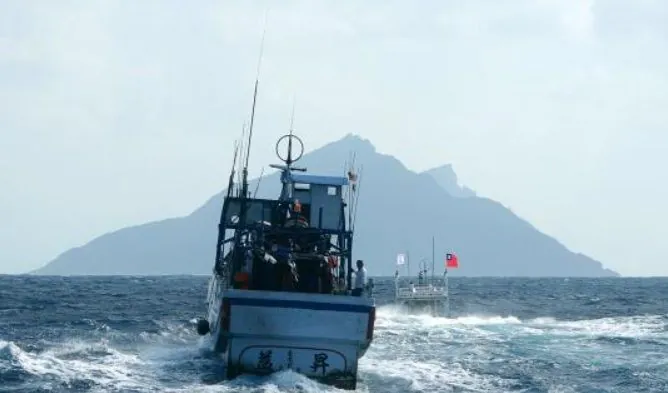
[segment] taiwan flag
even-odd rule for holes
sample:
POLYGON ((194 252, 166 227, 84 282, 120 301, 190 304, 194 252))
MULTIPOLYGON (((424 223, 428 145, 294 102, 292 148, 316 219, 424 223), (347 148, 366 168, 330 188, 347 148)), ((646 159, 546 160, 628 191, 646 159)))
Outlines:
POLYGON ((458 260, 457 256, 453 253, 449 253, 447 254, 446 255, 446 268, 458 268, 458 260))

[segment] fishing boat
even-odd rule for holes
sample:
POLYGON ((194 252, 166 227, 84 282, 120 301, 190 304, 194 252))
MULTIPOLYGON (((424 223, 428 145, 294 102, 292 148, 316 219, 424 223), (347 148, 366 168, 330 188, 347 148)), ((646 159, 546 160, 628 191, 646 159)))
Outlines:
POLYGON ((435 263, 434 240, 432 237, 432 267, 430 276, 427 267, 427 259, 422 259, 419 264, 419 268, 417 277, 410 277, 410 261, 408 252, 397 255, 397 268, 395 272, 395 303, 411 313, 421 313, 426 312, 434 316, 450 316, 450 301, 448 278, 448 267, 453 268, 458 268, 458 257, 453 253, 446 254, 445 268, 442 277, 435 276, 435 263), (401 277, 399 273, 399 266, 405 266, 408 273, 406 278, 401 277))
MULTIPOLYGON (((303 142, 292 131, 278 139, 275 150, 282 164, 270 166, 280 171, 281 193, 274 199, 257 198, 248 191, 248 165, 257 93, 256 81, 245 162, 241 168, 241 181, 235 182, 235 164, 231 172, 219 222, 215 261, 207 296, 208 318, 198 320, 197 329, 211 348, 225 358, 227 379, 232 379, 242 374, 266 375, 285 370, 291 370, 328 385, 349 390, 356 389, 359 361, 369 348, 373 338, 376 306, 370 286, 360 293, 353 288, 354 271, 352 261, 355 208, 358 196, 357 172, 352 169, 342 176, 324 176, 307 173, 307 168, 293 166, 305 152, 303 142)), ((364 261, 356 260, 358 269, 364 261)))

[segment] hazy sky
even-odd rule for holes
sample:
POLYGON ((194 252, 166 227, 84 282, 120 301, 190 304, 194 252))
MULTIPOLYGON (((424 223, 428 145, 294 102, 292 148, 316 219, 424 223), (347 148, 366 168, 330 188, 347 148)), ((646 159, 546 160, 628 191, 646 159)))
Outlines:
POLYGON ((255 141, 252 153, 252 175, 273 160, 273 141, 288 129, 293 94, 296 98, 296 130, 311 150, 351 132, 370 139, 380 152, 394 155, 412 170, 420 171, 451 162, 462 183, 503 204, 573 250, 587 254, 624 275, 668 275, 668 174, 668 0, 407 1, 109 1, 58 1, 0 0, 0 272, 15 273, 38 267, 65 250, 116 228, 189 213, 224 186, 231 160, 232 142, 248 117, 265 10, 269 6, 255 141))

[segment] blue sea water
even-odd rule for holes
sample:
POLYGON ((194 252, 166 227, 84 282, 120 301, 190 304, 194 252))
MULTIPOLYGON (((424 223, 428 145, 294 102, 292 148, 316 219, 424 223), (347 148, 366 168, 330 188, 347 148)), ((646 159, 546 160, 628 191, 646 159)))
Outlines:
MULTIPOLYGON (((391 305, 391 280, 377 280, 378 308, 375 339, 367 355, 361 359, 358 392, 668 392, 668 279, 575 279, 451 278, 452 318, 436 318, 424 315, 407 315, 391 305)), ((204 316, 207 277, 62 277, 0 276, 0 392, 328 392, 336 390, 289 372, 261 378, 245 376, 233 381, 222 381, 222 361, 204 348, 192 325, 193 318, 204 316)))

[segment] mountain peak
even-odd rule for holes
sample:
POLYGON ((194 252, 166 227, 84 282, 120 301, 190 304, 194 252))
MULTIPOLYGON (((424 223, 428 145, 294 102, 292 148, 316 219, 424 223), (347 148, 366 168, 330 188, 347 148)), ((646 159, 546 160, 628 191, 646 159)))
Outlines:
MULTIPOLYGON (((305 154, 303 165, 312 174, 342 175, 355 154, 355 166, 360 165, 360 181, 364 178, 359 197, 359 215, 356 220, 354 258, 369 261, 368 268, 372 276, 394 274, 396 253, 405 251, 418 256, 430 253, 430 239, 433 235, 440 250, 456 250, 462 261, 462 266, 453 275, 484 276, 608 276, 617 274, 603 268, 600 262, 572 253, 557 241, 542 233, 497 202, 475 197, 475 193, 459 184, 451 164, 443 165, 418 174, 408 169, 393 156, 378 153, 371 142, 350 132, 342 138, 305 154)), ((42 274, 200 274, 210 272, 215 253, 212 246, 216 240, 223 193, 219 193, 188 216, 126 228, 100 237, 83 246, 64 253, 35 273, 42 274)), ((280 191, 280 174, 275 172, 251 181, 251 189, 258 189, 258 198, 275 197, 280 191)))
POLYGON ((477 196, 475 192, 469 188, 460 184, 457 176, 451 164, 445 164, 422 172, 422 174, 432 177, 438 184, 441 187, 452 196, 464 198, 477 196))
POLYGON ((368 153, 375 153, 376 149, 370 140, 364 138, 356 134, 352 133, 347 133, 344 137, 340 139, 325 145, 325 147, 330 146, 339 146, 345 149, 353 151, 364 151, 368 153))

